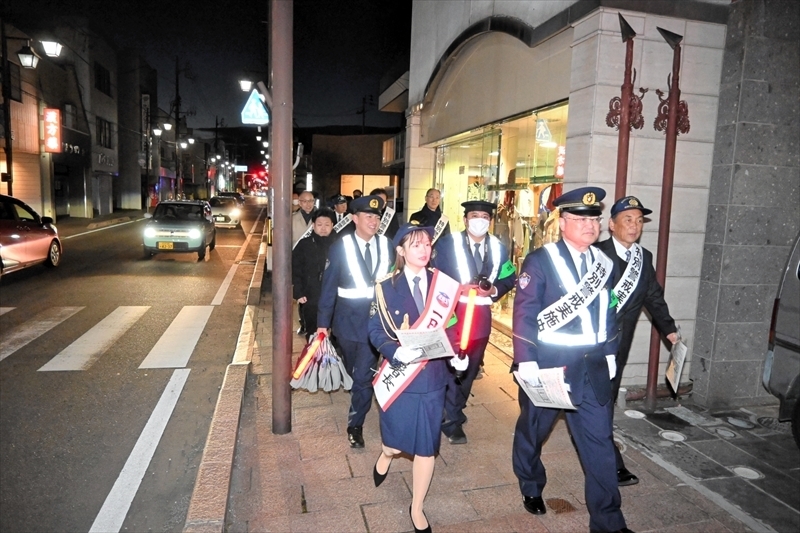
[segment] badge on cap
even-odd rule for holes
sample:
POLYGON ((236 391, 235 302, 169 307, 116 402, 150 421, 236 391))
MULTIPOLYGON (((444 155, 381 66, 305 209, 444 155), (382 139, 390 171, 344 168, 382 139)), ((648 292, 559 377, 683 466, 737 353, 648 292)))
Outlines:
POLYGON ((595 204, 596 198, 595 194, 592 192, 588 192, 583 196, 582 200, 583 204, 588 206, 591 205, 595 204))
POLYGON ((629 200, 629 205, 634 207, 638 207, 639 205, 639 203, 637 199, 632 197, 629 200))
POLYGON ((369 207, 373 209, 378 209, 379 207, 379 201, 376 199, 371 199, 369 203, 369 207))

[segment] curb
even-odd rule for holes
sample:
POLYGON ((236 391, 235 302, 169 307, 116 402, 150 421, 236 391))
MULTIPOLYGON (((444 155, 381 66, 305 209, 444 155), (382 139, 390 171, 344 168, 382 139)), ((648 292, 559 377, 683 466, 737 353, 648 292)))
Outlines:
POLYGON ((267 259, 267 244, 263 236, 247 296, 247 302, 232 363, 228 365, 220 391, 191 497, 183 531, 185 533, 224 533, 233 464, 246 383, 254 347, 254 326, 258 312, 257 306, 260 300, 262 279, 267 259))

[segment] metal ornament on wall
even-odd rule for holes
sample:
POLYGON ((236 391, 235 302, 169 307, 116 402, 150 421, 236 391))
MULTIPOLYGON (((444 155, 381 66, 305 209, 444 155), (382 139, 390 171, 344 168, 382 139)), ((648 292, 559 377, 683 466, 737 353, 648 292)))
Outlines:
MULTIPOLYGON (((659 89, 656 89, 656 93, 659 99, 658 110, 653 126, 656 131, 666 132, 669 113, 669 92, 665 93, 659 89)), ((680 100, 677 105, 677 115, 676 130, 678 134, 687 134, 690 130, 690 125, 688 109, 688 103, 684 100, 680 100)), ((670 75, 668 77, 668 86, 671 85, 670 75)))
MULTIPOLYGON (((642 99, 649 89, 639 87, 640 95, 631 94, 629 102, 630 119, 628 131, 635 129, 639 130, 642 129, 644 125, 643 108, 642 99)), ((619 96, 614 96, 609 103, 609 111, 606 117, 606 123, 608 127, 613 128, 618 131, 620 126, 620 118, 622 110, 621 99, 619 96)), ((636 72, 634 68, 634 82, 636 72)))

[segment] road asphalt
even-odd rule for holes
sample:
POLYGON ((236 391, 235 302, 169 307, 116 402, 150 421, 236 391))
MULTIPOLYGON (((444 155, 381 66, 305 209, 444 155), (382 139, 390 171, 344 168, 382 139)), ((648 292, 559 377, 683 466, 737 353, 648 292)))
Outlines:
MULTIPOLYGON (((371 473, 380 448, 377 404, 370 410, 364 429, 365 449, 350 449, 345 432, 349 395, 343 390, 327 393, 292 392, 292 431, 285 435, 272 434, 272 299, 268 272, 262 286, 260 274, 254 277, 236 352, 221 390, 184 528, 184 532, 332 532, 404 532, 413 530, 407 511, 411 498, 411 461, 397 457, 380 489, 374 487, 371 473)), ((693 404, 690 396, 674 399, 659 399, 655 409, 649 410, 638 400, 615 409, 615 438, 627 465, 640 479, 639 484, 620 488, 628 528, 638 532, 800 532, 800 454, 787 423, 777 422, 777 404, 712 410, 693 404)), ((508 371, 512 360, 510 338, 495 330, 485 356, 484 377, 476 382, 466 411, 468 444, 452 445, 443 440, 425 509, 434 532, 588 532, 581 466, 562 416, 544 447, 543 458, 549 478, 543 494, 548 511, 537 517, 525 512, 511 464, 511 447, 518 410, 517 389, 508 371)), ((57 223, 61 236, 140 218, 143 211, 127 211, 90 219, 66 219, 57 223)), ((303 348, 303 338, 294 334, 293 362, 303 348)), ((258 266, 263 269, 269 249, 263 245, 258 266)))

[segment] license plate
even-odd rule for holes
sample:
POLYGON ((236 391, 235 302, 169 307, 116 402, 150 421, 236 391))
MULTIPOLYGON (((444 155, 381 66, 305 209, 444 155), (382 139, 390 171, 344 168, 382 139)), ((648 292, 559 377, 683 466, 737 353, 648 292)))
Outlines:
POLYGON ((171 242, 158 242, 157 245, 158 249, 166 249, 170 250, 173 249, 173 243, 171 242))
POLYGON ((225 220, 225 217, 223 216, 218 216, 214 218, 216 219, 214 220, 221 222, 225 220))

